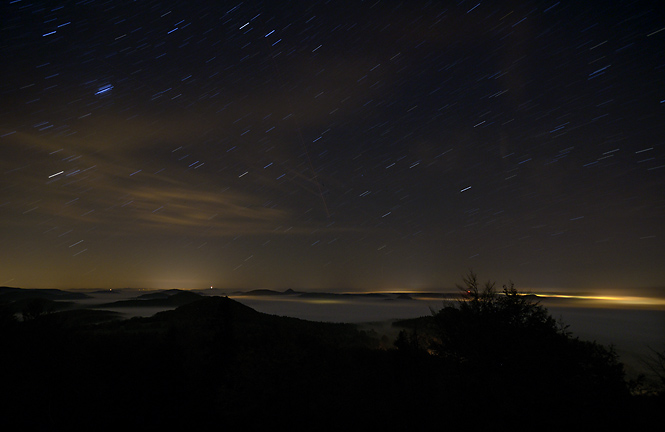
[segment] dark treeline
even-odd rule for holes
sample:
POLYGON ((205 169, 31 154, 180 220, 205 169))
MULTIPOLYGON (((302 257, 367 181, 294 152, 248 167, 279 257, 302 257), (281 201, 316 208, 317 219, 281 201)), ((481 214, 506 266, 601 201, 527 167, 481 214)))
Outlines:
POLYGON ((73 310, 47 313, 33 303, 22 320, 15 319, 11 305, 4 305, 0 320, 1 353, 2 423, 28 429, 60 430, 99 427, 142 427, 167 430, 200 427, 220 429, 230 425, 330 429, 346 426, 415 430, 452 427, 507 426, 519 429, 556 429, 577 424, 594 425, 594 429, 621 426, 635 428, 650 425, 665 407, 663 393, 635 394, 635 383, 627 383, 621 364, 612 349, 573 337, 540 306, 510 287, 498 294, 489 282, 482 288, 472 273, 465 280, 466 300, 454 303, 431 316, 399 323, 403 330, 393 345, 375 333, 360 331, 355 325, 311 322, 259 313, 226 297, 206 297, 152 317, 121 320, 103 311, 73 310))

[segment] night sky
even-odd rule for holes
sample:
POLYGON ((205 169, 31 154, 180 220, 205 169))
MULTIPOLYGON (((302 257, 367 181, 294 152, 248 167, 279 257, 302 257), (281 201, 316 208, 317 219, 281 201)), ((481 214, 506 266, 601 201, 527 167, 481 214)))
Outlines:
POLYGON ((360 291, 452 288, 470 268, 483 280, 514 281, 518 290, 633 291, 665 285, 665 18, 657 2, 457 1, 47 1, 13 0, 0 5, 0 286, 73 288, 255 288, 360 291))

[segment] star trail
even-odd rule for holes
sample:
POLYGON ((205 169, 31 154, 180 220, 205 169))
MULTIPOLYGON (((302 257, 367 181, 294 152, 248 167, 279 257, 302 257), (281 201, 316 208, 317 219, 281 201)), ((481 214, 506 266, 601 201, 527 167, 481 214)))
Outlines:
POLYGON ((628 295, 665 284, 665 23, 655 1, 608 2, 260 1, 92 1, 46 2, 15 0, 0 5, 2 64, 0 86, 0 286, 73 288, 252 288, 363 291, 427 290, 452 287, 467 270, 531 290, 622 291, 628 295))

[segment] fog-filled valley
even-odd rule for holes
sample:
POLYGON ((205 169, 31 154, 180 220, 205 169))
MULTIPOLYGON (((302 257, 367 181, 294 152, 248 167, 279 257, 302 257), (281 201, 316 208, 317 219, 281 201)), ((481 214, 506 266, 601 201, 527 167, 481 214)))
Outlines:
POLYGON ((368 424, 405 427, 437 424, 444 415, 448 424, 499 425, 521 428, 535 420, 544 420, 554 411, 561 413, 552 423, 564 427, 581 421, 631 425, 647 424, 664 402, 657 375, 649 374, 662 332, 663 309, 593 308, 566 299, 545 310, 537 297, 494 294, 490 300, 461 300, 456 294, 347 294, 255 291, 222 296, 217 293, 182 291, 93 291, 1 289, 3 339, 8 351, 1 364, 6 391, 2 406, 10 423, 42 427, 79 427, 94 421, 117 426, 128 422, 142 426, 209 426, 226 421, 238 421, 255 426, 282 424, 291 426, 368 424), (464 308, 468 305, 503 305, 506 300, 515 301, 526 324, 505 326, 505 319, 464 308))

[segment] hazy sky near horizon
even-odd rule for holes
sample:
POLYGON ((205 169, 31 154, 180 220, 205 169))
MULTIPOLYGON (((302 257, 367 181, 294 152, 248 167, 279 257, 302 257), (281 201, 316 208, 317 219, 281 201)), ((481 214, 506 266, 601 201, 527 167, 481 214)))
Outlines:
POLYGON ((520 289, 624 290, 665 285, 665 20, 655 1, 609 2, 263 1, 100 1, 46 2, 17 0, 0 5, 0 257, 0 285, 29 287, 272 288, 363 290, 433 289, 453 286, 470 267, 483 279, 513 280, 520 289))

